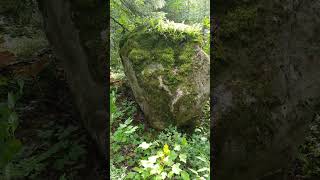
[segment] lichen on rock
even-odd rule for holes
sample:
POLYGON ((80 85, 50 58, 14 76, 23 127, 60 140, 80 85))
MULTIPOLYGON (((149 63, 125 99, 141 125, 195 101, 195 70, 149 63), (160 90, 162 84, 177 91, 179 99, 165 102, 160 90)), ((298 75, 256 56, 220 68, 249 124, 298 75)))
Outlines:
POLYGON ((194 125, 201 112, 201 108, 209 96, 209 56, 201 49, 202 45, 202 36, 200 30, 193 26, 170 22, 162 22, 153 26, 139 27, 134 31, 127 34, 122 41, 120 49, 120 54, 126 75, 135 97, 150 124, 157 129, 163 129, 171 124, 181 126, 194 125))

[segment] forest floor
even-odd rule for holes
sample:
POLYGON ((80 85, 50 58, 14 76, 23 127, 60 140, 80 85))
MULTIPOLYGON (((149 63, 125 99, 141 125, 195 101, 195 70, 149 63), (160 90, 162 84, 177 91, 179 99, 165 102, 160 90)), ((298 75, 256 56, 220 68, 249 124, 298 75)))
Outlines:
POLYGON ((72 98, 64 74, 50 48, 43 32, 31 26, 21 26, 9 22, 1 21, 0 26, 0 103, 8 103, 8 94, 17 94, 19 90, 19 85, 23 84, 21 98, 15 97, 16 102, 15 111, 18 116, 17 127, 14 133, 15 138, 21 141, 22 147, 10 162, 6 165, 4 169, 0 169, 0 179, 4 177, 15 179, 46 179, 51 180, 62 179, 106 179, 106 174, 105 164, 99 156, 95 145, 88 135, 82 124, 72 103, 72 98))
POLYGON ((110 157, 111 179, 122 179, 125 177, 129 179, 142 179, 171 177, 168 179, 210 179, 210 124, 209 115, 210 110, 209 101, 203 109, 203 116, 196 129, 192 131, 179 129, 173 126, 167 128, 162 131, 155 130, 150 126, 139 106, 135 101, 133 94, 124 75, 123 71, 114 71, 111 69, 110 105, 111 109, 110 138, 110 157), (161 167, 161 170, 156 170, 159 174, 155 174, 147 168, 144 168, 143 162, 146 162, 155 157, 162 157, 164 160, 166 156, 170 158, 168 164, 159 158, 155 161, 150 162, 154 168, 161 167), (175 165, 177 169, 174 177, 173 173, 175 165), (166 147, 169 154, 166 154, 166 147))

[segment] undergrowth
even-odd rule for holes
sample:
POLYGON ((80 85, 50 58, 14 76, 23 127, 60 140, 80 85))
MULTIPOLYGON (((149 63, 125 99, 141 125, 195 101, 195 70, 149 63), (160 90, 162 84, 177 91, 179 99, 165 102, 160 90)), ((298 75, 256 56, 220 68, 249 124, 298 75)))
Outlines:
MULTIPOLYGON (((210 163, 209 122, 207 118, 203 120, 204 124, 199 127, 191 134, 186 134, 181 132, 175 127, 170 127, 161 132, 156 131, 150 128, 146 128, 144 124, 140 122, 136 122, 133 118, 137 111, 136 105, 132 102, 126 99, 120 98, 119 92, 113 88, 110 95, 111 121, 111 150, 110 155, 111 179, 185 179, 210 179, 210 163)), ((205 118, 209 117, 209 106, 204 107, 205 118)))
MULTIPOLYGON (((0 179, 8 180, 13 179, 44 179, 44 177, 54 179, 79 179, 80 173, 85 167, 84 161, 86 160, 87 152, 87 136, 84 130, 77 125, 67 124, 59 120, 53 120, 47 115, 45 119, 35 117, 34 123, 26 121, 25 113, 26 105, 21 103, 26 98, 22 95, 24 89, 28 90, 30 82, 24 81, 19 79, 17 80, 1 76, 0 82, 1 92, 0 101, 1 99, 0 110, 0 179), (28 123, 29 127, 19 126, 28 123), (4 98, 5 92, 7 90, 7 98, 4 98)), ((41 117, 41 114, 36 115, 41 117)))

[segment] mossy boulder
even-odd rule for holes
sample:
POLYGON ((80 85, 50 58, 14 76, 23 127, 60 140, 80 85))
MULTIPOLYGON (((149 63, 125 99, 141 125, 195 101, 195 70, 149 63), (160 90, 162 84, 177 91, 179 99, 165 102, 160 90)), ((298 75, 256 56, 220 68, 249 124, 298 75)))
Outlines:
POLYGON ((163 129, 171 124, 179 126, 194 126, 201 115, 201 108, 209 96, 209 65, 210 61, 209 57, 202 49, 201 34, 190 35, 185 29, 190 27, 184 26, 186 28, 178 29, 174 32, 167 29, 156 30, 145 27, 141 27, 130 33, 122 40, 120 54, 126 75, 135 97, 151 126, 157 129, 163 129))

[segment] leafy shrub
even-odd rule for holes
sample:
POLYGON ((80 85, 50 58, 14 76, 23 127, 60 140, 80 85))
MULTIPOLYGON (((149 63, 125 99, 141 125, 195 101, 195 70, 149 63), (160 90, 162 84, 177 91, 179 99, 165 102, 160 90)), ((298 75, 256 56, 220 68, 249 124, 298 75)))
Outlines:
POLYGON ((16 139, 14 134, 18 126, 18 115, 15 109, 16 108, 16 104, 19 99, 22 95, 24 83, 22 80, 17 80, 19 88, 18 92, 12 93, 14 92, 8 92, 7 97, 7 102, 1 103, 0 105, 0 175, 2 174, 1 169, 8 165, 6 164, 12 160, 16 153, 18 153, 22 146, 20 140, 16 139))
POLYGON ((150 178, 155 179, 194 179, 202 179, 209 178, 210 167, 209 160, 209 143, 207 139, 199 134, 200 129, 197 130, 198 134, 194 134, 189 138, 185 135, 179 133, 175 127, 171 127, 159 134, 158 138, 152 143, 148 143, 144 142, 137 147, 135 152, 140 155, 137 157, 142 157, 139 161, 139 166, 132 169, 136 172, 130 172, 126 178, 129 179, 146 179, 150 178))
MULTIPOLYGON (((209 160, 210 156, 209 137, 209 125, 203 124, 190 135, 184 134, 178 131, 176 127, 170 127, 161 132, 157 132, 151 129, 145 130, 143 125, 133 125, 133 114, 137 111, 132 102, 125 101, 121 104, 117 101, 117 97, 115 91, 110 93, 111 113, 112 122, 111 141, 111 159, 110 163, 111 169, 111 174, 114 179, 185 179, 210 179, 210 164, 209 160)), ((211 115, 209 113, 210 109, 209 104, 204 109, 205 116, 203 122, 211 115)))
POLYGON ((306 178, 309 178, 320 177, 320 159, 319 161, 320 155, 320 117, 318 114, 315 119, 315 122, 313 122, 309 129, 309 133, 306 139, 304 144, 300 146, 298 159, 300 164, 301 164, 301 171, 302 175, 306 178))

